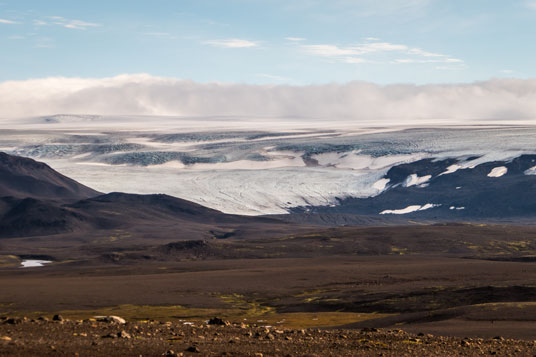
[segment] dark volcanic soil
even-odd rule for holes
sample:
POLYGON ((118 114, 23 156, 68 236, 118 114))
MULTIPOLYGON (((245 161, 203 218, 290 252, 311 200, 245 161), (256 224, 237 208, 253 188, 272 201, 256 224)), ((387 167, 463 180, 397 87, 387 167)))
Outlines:
POLYGON ((488 355, 511 356, 533 356, 536 351, 536 342, 510 340, 497 336, 491 339, 483 339, 438 337, 428 334, 410 334, 398 329, 390 330, 375 329, 353 330, 284 329, 239 323, 224 325, 211 325, 203 323, 187 325, 181 322, 166 322, 148 321, 117 324, 98 322, 93 319, 70 321, 23 320, 10 318, 0 322, 0 356, 21 356, 28 355, 51 356, 162 356, 348 356, 475 356, 488 355))
POLYGON ((166 195, 131 195, 119 193, 97 196, 33 160, 3 158, 8 174, 0 174, 0 191, 17 197, 0 197, 0 316, 29 317, 25 319, 7 318, 0 320, 0 355, 161 355, 170 350, 183 355, 312 356, 381 355, 385 356, 520 355, 533 356, 536 331, 536 227, 463 223, 428 224, 400 220, 399 226, 330 228, 286 223, 272 218, 232 216, 166 195), (87 319, 99 315, 120 315, 129 322, 124 325, 112 325, 87 319), (248 325, 207 326, 204 322, 215 315, 248 325), (44 259, 52 262, 44 267, 19 269, 22 259, 44 259), (23 198, 12 173, 28 180, 29 191, 23 198), (71 321, 36 320, 39 316, 60 313, 71 321), (47 198, 56 195, 56 189, 66 194, 60 201, 47 198))

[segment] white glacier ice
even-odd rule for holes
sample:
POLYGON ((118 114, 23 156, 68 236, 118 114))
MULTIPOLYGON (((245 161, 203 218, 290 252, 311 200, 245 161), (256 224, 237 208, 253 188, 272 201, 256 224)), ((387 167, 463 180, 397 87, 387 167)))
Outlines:
POLYGON ((416 174, 410 174, 406 179, 403 184, 404 187, 419 186, 420 186, 426 183, 430 180, 432 176, 431 175, 427 175, 420 177, 416 174))
POLYGON ((502 166, 498 167, 496 167, 491 170, 490 173, 487 174, 488 177, 497 178, 502 176, 506 174, 508 170, 506 167, 502 166))
POLYGON ((441 206, 441 204, 433 204, 427 203, 429 204, 421 205, 411 205, 406 207, 406 208, 395 210, 385 210, 381 212, 380 211, 380 215, 391 214, 401 215, 419 211, 427 210, 432 208, 441 206))

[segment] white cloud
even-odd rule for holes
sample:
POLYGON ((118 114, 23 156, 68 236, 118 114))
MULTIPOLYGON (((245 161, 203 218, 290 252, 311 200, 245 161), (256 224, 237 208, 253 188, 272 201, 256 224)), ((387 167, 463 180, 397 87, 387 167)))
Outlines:
POLYGON ((242 39, 224 39, 222 40, 216 40, 206 41, 203 43, 210 45, 218 47, 227 48, 245 48, 256 47, 260 45, 256 42, 251 41, 242 39))
POLYGON ((427 63, 438 63, 457 64, 462 64, 463 62, 462 60, 455 58, 451 58, 431 59, 427 59, 409 58, 405 58, 403 59, 396 59, 392 62, 394 63, 405 64, 414 63, 418 63, 422 64, 427 63))
POLYGON ((413 48, 409 50, 408 53, 425 57, 443 57, 446 55, 436 53, 428 52, 423 50, 419 48, 413 48))
POLYGON ((287 37, 285 38, 287 41, 296 42, 304 41, 306 40, 305 38, 297 37, 287 37))
POLYGON ((390 60, 383 60, 383 63, 463 63, 463 60, 442 54, 426 51, 420 48, 414 48, 401 44, 395 44, 387 42, 375 42, 380 40, 376 38, 367 38, 365 43, 349 46, 341 46, 329 44, 301 45, 302 50, 310 54, 316 56, 338 58, 341 62, 348 63, 382 63, 382 60, 373 60, 369 58, 365 58, 362 56, 383 55, 389 56, 402 54, 413 57, 410 58, 393 58, 390 60))
POLYGON ((507 123, 517 120, 536 121, 536 80, 497 79, 469 84, 449 85, 394 85, 382 86, 365 82, 352 82, 345 84, 333 84, 302 86, 205 83, 146 75, 123 75, 115 77, 97 79, 79 78, 49 78, 0 82, 0 117, 23 117, 55 114, 59 113, 145 115, 270 117, 300 118, 312 124, 316 118, 347 121, 352 124, 410 124, 419 122, 444 123, 470 123, 474 121, 494 123, 507 123))
POLYGON ((344 48, 339 47, 335 45, 304 45, 301 47, 309 53, 315 55, 328 57, 347 56, 359 54, 355 49, 350 47, 344 48))
MULTIPOLYGON (((63 17, 59 16, 51 16, 52 24, 58 25, 67 28, 72 29, 85 30, 89 27, 100 27, 101 24, 84 21, 80 20, 72 19, 67 19, 63 17)), ((48 24, 45 22, 38 19, 36 23, 34 20, 34 24, 39 25, 43 25, 48 24)))
POLYGON ((536 1, 532 0, 528 1, 526 1, 526 6, 530 9, 532 9, 536 10, 536 1))
POLYGON ((10 20, 0 18, 0 24, 18 24, 18 22, 10 20))

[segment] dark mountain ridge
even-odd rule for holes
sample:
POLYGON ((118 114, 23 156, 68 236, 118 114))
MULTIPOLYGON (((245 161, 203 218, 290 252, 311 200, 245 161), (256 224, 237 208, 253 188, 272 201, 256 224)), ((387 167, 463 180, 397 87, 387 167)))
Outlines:
POLYGON ((141 232, 145 236, 160 237, 168 236, 173 239, 196 239, 240 237, 245 232, 251 232, 264 225, 267 231, 276 225, 288 225, 280 220, 264 217, 251 217, 225 214, 189 201, 162 194, 142 195, 117 192, 101 194, 58 173, 45 164, 26 158, 0 153, 0 238, 42 236, 71 233, 75 234, 111 230, 121 230, 133 232, 141 232))
POLYGON ((27 158, 15 156, 0 152, 0 197, 5 197, 10 196, 20 198, 29 198, 52 200, 71 201, 89 198, 99 195, 100 193, 69 178, 59 173, 43 163, 27 158))
POLYGON ((477 158, 473 157, 464 160, 448 159, 439 160, 425 159, 391 168, 383 178, 390 180, 387 189, 377 196, 365 198, 341 198, 336 206, 299 207, 292 210, 293 214, 326 215, 354 215, 376 217, 391 217, 395 219, 427 220, 436 221, 465 221, 469 220, 484 221, 508 220, 526 222, 536 216, 536 176, 528 171, 536 167, 536 155, 522 155, 511 160, 487 162, 447 172, 454 165, 461 165, 477 158), (403 214, 386 213, 414 206, 424 206, 433 204, 433 207, 403 214), (493 169, 499 169, 506 172, 492 174, 493 169), (420 184, 416 179, 430 177, 420 184))

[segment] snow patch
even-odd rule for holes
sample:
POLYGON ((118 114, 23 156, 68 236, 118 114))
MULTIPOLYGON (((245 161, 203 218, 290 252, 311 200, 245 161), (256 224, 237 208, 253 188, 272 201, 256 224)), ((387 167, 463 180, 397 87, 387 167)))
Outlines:
POLYGON ((506 174, 508 170, 506 167, 502 166, 498 167, 493 168, 487 176, 495 178, 500 177, 506 174))
POLYGON ((439 176, 440 176, 453 173, 463 168, 462 166, 457 164, 454 164, 447 167, 446 171, 445 171, 438 175, 439 176))
POLYGON ((36 260, 28 259, 26 260, 22 260, 21 264, 21 268, 40 267, 44 266, 46 264, 52 263, 52 261, 44 260, 36 260))
POLYGON ((417 174, 413 174, 408 176, 403 184, 404 187, 419 186, 424 187, 426 186, 421 186, 430 180, 432 176, 428 175, 421 177, 420 178, 417 174))
POLYGON ((373 188, 381 192, 382 191, 384 191, 391 179, 383 178, 377 181, 373 184, 373 188))
POLYGON ((527 175, 536 175, 536 166, 535 166, 533 167, 532 167, 524 171, 524 174, 527 175))
POLYGON ((463 210, 466 208, 462 206, 463 207, 459 207, 451 206, 448 208, 451 210, 463 210))
POLYGON ((402 209, 394 210, 385 210, 379 213, 382 215, 387 214, 396 214, 400 215, 402 214, 406 214, 419 211, 428 210, 428 209, 441 206, 441 204, 435 204, 427 203, 429 204, 421 205, 412 205, 402 209))

